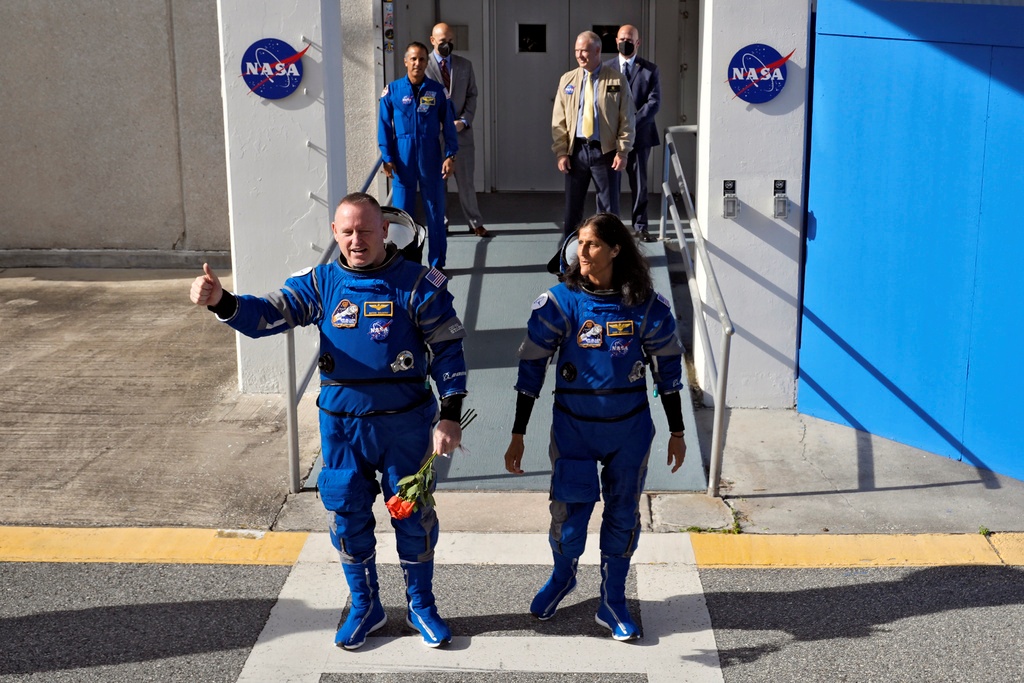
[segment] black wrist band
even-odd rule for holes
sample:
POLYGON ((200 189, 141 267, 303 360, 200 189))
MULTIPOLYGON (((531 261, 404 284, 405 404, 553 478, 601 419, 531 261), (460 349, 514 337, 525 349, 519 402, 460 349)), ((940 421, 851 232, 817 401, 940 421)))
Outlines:
POLYGON ((440 419, 445 420, 451 420, 456 422, 460 422, 462 413, 462 407, 464 395, 459 394, 455 395, 451 395, 441 399, 440 412, 440 419))

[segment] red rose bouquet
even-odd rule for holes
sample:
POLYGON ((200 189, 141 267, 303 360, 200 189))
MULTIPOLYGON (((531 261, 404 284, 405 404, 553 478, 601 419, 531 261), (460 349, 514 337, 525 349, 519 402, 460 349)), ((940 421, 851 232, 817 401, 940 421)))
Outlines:
MULTIPOLYGON (((386 506, 393 518, 401 520, 407 518, 416 512, 422 504, 433 507, 434 501, 432 493, 436 476, 433 463, 438 454, 434 451, 427 460, 415 474, 407 476, 398 481, 398 492, 386 502, 386 506)), ((476 416, 475 410, 471 409, 460 418, 460 426, 464 431, 476 416)))

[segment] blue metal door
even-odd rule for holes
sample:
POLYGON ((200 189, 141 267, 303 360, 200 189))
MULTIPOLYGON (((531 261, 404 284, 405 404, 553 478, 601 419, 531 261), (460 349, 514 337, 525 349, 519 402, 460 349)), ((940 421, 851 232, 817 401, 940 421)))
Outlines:
POLYGON ((1024 147, 1021 141, 1022 83, 1012 75, 1024 72, 1024 8, 842 0, 819 1, 816 44, 798 409, 807 413, 1023 479, 1024 464, 1011 418, 1021 412, 1022 363, 1013 348, 1020 331, 1021 266, 1016 263, 1022 244, 1017 199, 1024 147))

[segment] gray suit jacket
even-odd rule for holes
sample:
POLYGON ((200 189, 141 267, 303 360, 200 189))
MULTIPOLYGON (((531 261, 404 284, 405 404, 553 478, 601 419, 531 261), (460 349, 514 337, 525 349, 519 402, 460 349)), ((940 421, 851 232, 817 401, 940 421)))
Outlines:
MULTIPOLYGON (((452 105, 455 121, 462 120, 466 123, 466 129, 459 133, 459 144, 462 149, 464 137, 472 146, 472 128, 476 109, 478 93, 472 63, 467 59, 453 53, 450 57, 451 63, 451 85, 449 96, 452 105)), ((429 55, 426 76, 443 84, 443 80, 435 51, 429 55)))

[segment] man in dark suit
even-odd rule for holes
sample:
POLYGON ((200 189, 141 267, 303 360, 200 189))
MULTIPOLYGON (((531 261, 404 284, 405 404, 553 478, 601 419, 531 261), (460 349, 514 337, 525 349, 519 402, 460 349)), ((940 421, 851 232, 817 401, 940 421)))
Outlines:
POLYGON ((431 53, 426 72, 427 77, 444 84, 453 109, 459 152, 455 160, 454 175, 456 179, 460 204, 469 226, 469 233, 482 237, 489 237, 491 233, 484 227, 482 217, 478 206, 474 184, 475 154, 472 125, 475 113, 478 93, 472 64, 469 60, 454 54, 454 32, 448 24, 442 22, 433 27, 430 42, 434 49, 431 53))
POLYGON ((616 40, 618 55, 604 64, 623 74, 627 79, 635 106, 635 141, 627 159, 626 170, 632 197, 632 222, 635 236, 646 242, 657 241, 648 233, 648 196, 647 171, 650 148, 660 144, 660 137, 655 118, 661 103, 661 93, 658 66, 638 56, 637 51, 641 43, 638 29, 631 25, 624 25, 618 31, 616 40))
POLYGON ((585 31, 576 38, 574 53, 579 68, 563 74, 555 96, 552 117, 552 150, 556 156, 558 169, 566 176, 566 205, 563 228, 566 237, 574 231, 582 220, 586 195, 592 180, 597 190, 597 211, 618 214, 619 208, 620 172, 626 168, 628 154, 632 149, 634 134, 634 108, 627 82, 618 70, 602 68, 600 36, 590 31, 585 31))

